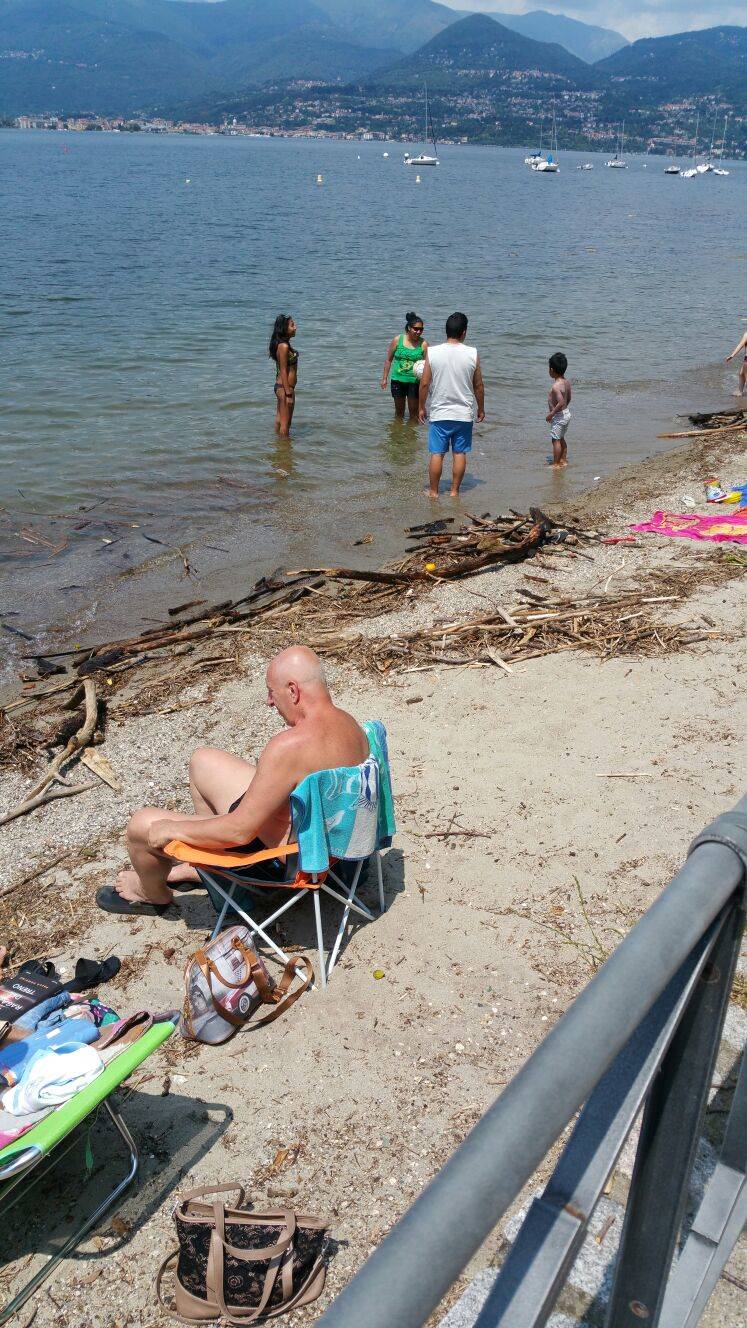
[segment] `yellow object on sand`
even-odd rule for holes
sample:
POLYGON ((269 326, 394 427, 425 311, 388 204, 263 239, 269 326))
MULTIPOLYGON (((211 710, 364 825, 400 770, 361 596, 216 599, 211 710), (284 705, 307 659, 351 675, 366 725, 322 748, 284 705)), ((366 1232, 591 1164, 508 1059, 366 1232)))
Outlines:
POLYGON ((373 971, 373 977, 377 980, 383 979, 385 975, 384 970, 378 969, 373 971))
POLYGON ((436 563, 430 562, 425 564, 425 571, 432 572, 436 570, 436 563))

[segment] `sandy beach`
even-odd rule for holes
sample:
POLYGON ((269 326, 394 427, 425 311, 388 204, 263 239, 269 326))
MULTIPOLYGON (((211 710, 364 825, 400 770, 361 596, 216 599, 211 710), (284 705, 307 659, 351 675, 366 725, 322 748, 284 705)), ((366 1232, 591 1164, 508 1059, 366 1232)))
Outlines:
MULTIPOLYGON (((123 1091, 124 1111, 142 1148, 142 1177, 123 1205, 19 1314, 19 1325, 109 1328, 168 1323, 154 1301, 154 1272, 174 1241, 171 1211, 179 1190, 239 1179, 254 1199, 329 1215, 333 1250, 324 1298, 289 1322, 312 1323, 431 1177, 678 868, 694 835, 745 791, 745 549, 642 535, 636 545, 592 545, 584 557, 541 557, 442 586, 357 630, 381 637, 515 603, 521 587, 551 595, 615 592, 657 569, 691 572, 690 593, 661 611, 665 619, 695 625, 707 639, 685 649, 602 659, 572 650, 501 667, 436 668, 376 678, 350 656, 327 666, 335 698, 360 719, 381 719, 389 736, 399 833, 383 860, 387 909, 374 923, 352 926, 326 995, 311 991, 279 1022, 217 1048, 195 1047, 174 1036, 123 1091)), ((98 912, 93 896, 125 864, 122 830, 131 812, 144 803, 189 809, 185 772, 191 751, 204 743, 256 755, 277 726, 265 703, 265 656, 248 633, 222 636, 116 690, 102 750, 121 784, 56 802, 0 828, 0 942, 9 945, 12 965, 39 954, 70 970, 78 956, 118 954, 122 972, 102 993, 122 1012, 172 1009, 181 1003, 183 962, 212 928, 213 915, 202 891, 186 892, 163 919, 121 919, 98 912)), ((712 474, 747 479, 747 439, 700 438, 612 476, 562 513, 614 537, 656 509, 680 511, 685 494, 705 513, 703 481, 712 474)), ((27 1274, 36 1249, 49 1249, 49 1214, 66 1231, 81 1173, 71 1162, 17 1211, 12 1237, 15 1255, 0 1274, 4 1290, 27 1274)), ((30 737, 3 770, 0 815, 17 804, 47 760, 30 737)), ((740 999, 731 1004, 715 1093, 728 1077, 747 1030, 743 969, 740 999)), ((743 1323, 744 1291, 722 1280, 702 1322, 708 1328, 743 1323)), ((314 958, 313 915, 304 903, 281 930, 286 945, 314 958)), ((500 1258, 505 1223, 446 1301, 444 1313, 472 1275, 500 1258)), ((573 1279, 557 1307, 575 1323, 590 1301, 573 1279)), ((97 1136, 94 1187, 109 1170, 107 1130, 97 1136)), ((744 1243, 728 1263, 731 1277, 747 1282, 744 1243)), ((611 1199, 624 1198, 630 1164, 622 1159, 611 1199)), ((599 1248, 611 1258, 619 1228, 613 1221, 599 1248)), ((724 1120, 709 1115, 706 1136, 724 1120)), ((328 913, 328 939, 338 923, 328 913)))

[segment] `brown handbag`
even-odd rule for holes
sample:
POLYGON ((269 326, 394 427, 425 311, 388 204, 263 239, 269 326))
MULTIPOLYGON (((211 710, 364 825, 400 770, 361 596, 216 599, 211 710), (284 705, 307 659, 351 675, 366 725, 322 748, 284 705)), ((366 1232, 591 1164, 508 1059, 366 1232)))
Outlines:
POLYGON ((245 1190, 238 1184, 190 1191, 178 1201, 174 1214, 179 1245, 163 1262, 157 1275, 156 1290, 159 1303, 172 1315, 193 1323, 221 1318, 230 1325, 243 1325, 274 1317, 316 1300, 324 1289, 326 1270, 322 1257, 327 1222, 323 1219, 284 1209, 256 1212, 245 1206, 245 1190), (176 1259, 175 1310, 165 1303, 162 1288, 164 1272, 176 1259), (238 1207, 226 1207, 220 1195, 238 1193, 238 1207), (212 1202, 201 1201, 210 1195, 212 1202))
POLYGON ((190 957, 185 967, 185 997, 179 1029, 185 1038, 217 1046, 228 1040, 240 1029, 246 1027, 256 1010, 264 1003, 273 1007, 269 1014, 252 1022, 253 1029, 270 1023, 298 999, 313 981, 314 973, 310 961, 302 956, 289 960, 279 981, 275 983, 262 959, 251 948, 251 934, 245 926, 237 925, 227 929, 190 957), (293 978, 305 974, 295 991, 290 990, 293 978))

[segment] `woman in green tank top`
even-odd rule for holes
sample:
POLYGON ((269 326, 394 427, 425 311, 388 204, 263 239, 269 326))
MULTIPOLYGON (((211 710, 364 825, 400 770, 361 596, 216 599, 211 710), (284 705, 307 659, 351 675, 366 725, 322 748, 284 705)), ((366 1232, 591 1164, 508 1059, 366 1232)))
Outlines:
POLYGON ((423 320, 413 311, 406 315, 405 333, 393 338, 388 347, 380 385, 385 391, 390 377, 396 417, 404 420, 406 403, 409 410, 409 420, 416 421, 418 417, 418 397, 420 380, 414 367, 425 359, 427 344, 423 336, 424 328, 423 320))

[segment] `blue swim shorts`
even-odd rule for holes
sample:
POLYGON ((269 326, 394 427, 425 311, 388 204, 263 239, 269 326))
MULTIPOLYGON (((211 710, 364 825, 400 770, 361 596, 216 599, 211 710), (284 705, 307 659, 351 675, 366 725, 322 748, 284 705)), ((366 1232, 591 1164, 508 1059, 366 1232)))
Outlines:
POLYGON ((469 421, 431 421, 429 426, 428 451, 432 454, 445 455, 451 447, 454 453, 467 453, 471 450, 472 444, 473 422, 469 421))

